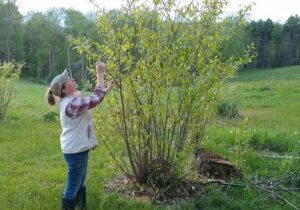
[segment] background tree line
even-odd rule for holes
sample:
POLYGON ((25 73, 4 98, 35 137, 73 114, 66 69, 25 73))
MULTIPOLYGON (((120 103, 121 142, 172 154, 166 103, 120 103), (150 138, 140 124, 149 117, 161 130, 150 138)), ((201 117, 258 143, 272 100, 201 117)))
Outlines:
MULTIPOLYGON (((89 13, 85 15, 78 11, 71 9, 51 9, 44 13, 38 12, 33 12, 25 16, 20 13, 15 0, 0 0, 0 62, 14 60, 19 61, 23 61, 25 65, 22 72, 22 77, 26 77, 39 82, 47 83, 55 75, 67 67, 71 68, 78 80, 84 83, 88 77, 87 66, 87 60, 76 52, 70 47, 69 36, 91 39, 101 43, 101 37, 98 32, 97 19, 97 13, 89 13)), ((250 21, 246 24, 232 27, 237 18, 235 17, 228 17, 223 20, 224 31, 229 30, 234 30, 233 36, 229 39, 225 39, 221 47, 224 57, 229 57, 232 55, 241 55, 245 50, 248 44, 254 43, 255 47, 254 52, 256 56, 252 63, 245 66, 245 69, 272 68, 300 64, 300 17, 296 15, 288 18, 284 24, 268 20, 250 21)), ((110 12, 110 17, 113 18, 120 12, 115 10, 110 12)))
POLYGON ((25 64, 22 71, 22 77, 29 78, 37 82, 46 83, 65 68, 72 68, 76 77, 85 80, 88 76, 85 58, 74 51, 71 47, 69 41, 69 36, 84 37, 90 38, 94 40, 99 40, 96 23, 97 19, 95 13, 91 13, 84 15, 80 12, 72 9, 51 9, 44 13, 38 12, 29 13, 27 16, 23 16, 19 11, 15 1, 9 0, 6 1, 0 0, 0 62, 14 60, 19 61, 23 61, 25 64))

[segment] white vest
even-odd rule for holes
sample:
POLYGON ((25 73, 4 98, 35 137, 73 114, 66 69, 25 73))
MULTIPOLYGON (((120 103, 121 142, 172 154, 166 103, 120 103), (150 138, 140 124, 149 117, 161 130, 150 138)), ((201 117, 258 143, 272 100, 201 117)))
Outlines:
POLYGON ((91 149, 96 147, 98 144, 97 138, 96 138, 93 126, 92 117, 90 111, 83 112, 77 117, 73 119, 67 116, 65 112, 67 104, 75 97, 70 97, 65 97, 61 100, 59 104, 60 110, 60 117, 62 132, 60 136, 61 146, 62 152, 66 154, 77 153, 87 151, 91 149))

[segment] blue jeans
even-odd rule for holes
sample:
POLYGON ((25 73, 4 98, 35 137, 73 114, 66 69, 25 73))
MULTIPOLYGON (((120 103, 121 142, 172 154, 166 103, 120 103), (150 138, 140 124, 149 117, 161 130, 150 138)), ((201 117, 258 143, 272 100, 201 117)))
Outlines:
POLYGON ((69 200, 77 198, 76 197, 76 195, 79 189, 85 187, 85 181, 87 169, 88 161, 88 151, 79 153, 71 154, 64 154, 64 158, 67 164, 67 180, 64 193, 62 197, 69 200))

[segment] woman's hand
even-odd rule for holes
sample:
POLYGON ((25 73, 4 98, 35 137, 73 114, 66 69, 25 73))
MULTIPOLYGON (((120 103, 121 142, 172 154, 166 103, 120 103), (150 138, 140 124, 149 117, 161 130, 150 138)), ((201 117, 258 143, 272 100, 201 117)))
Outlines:
POLYGON ((110 81, 109 81, 107 86, 105 90, 106 93, 110 92, 114 86, 117 82, 117 81, 118 80, 114 79, 110 81))
POLYGON ((105 71, 106 65, 105 63, 101 62, 97 62, 96 64, 96 68, 97 76, 103 76, 105 71))
POLYGON ((101 86, 99 87, 105 88, 104 77, 105 70, 106 66, 105 63, 101 62, 97 62, 96 65, 96 71, 97 81, 96 86, 101 86))

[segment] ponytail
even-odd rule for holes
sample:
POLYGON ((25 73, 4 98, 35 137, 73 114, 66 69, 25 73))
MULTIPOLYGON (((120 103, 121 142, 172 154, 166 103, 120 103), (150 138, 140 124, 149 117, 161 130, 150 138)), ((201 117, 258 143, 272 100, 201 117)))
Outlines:
POLYGON ((47 98, 48 104, 52 106, 55 105, 56 101, 54 96, 51 90, 49 89, 47 94, 47 98))

